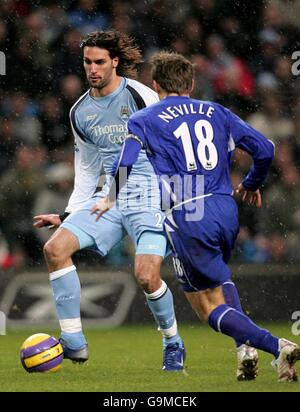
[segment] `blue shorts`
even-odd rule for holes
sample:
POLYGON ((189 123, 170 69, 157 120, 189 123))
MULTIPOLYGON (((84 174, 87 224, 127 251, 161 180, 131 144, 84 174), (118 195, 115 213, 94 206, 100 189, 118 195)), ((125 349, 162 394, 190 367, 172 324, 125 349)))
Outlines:
POLYGON ((160 209, 150 208, 138 211, 126 210, 120 211, 115 206, 107 212, 96 222, 96 215, 90 213, 98 198, 93 197, 88 201, 78 210, 70 214, 60 226, 70 231, 77 237, 81 249, 86 248, 92 249, 104 256, 121 240, 128 234, 131 238, 135 245, 137 254, 151 254, 165 256, 167 242, 163 227, 164 214, 160 209))
POLYGON ((238 210, 235 201, 231 196, 221 195, 213 195, 204 199, 204 211, 202 219, 198 221, 186 221, 184 210, 180 211, 175 209, 170 216, 165 218, 165 229, 173 250, 173 260, 176 273, 179 281, 182 287, 185 292, 192 292, 214 288, 220 285, 231 277, 231 272, 227 264, 229 260, 239 230, 238 215, 238 210))

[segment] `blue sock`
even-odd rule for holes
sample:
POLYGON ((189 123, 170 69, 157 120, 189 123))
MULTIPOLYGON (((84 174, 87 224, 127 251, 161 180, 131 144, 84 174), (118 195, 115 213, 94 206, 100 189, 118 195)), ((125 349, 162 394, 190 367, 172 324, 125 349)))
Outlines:
POLYGON ((215 330, 229 336, 242 343, 273 354, 277 358, 279 354, 278 347, 279 349, 279 339, 275 337, 267 330, 260 328, 256 325, 245 315, 225 304, 222 304, 217 307, 210 313, 208 321, 209 325, 215 330))
MULTIPOLYGON (((244 312, 241 305, 239 295, 236 286, 230 279, 222 284, 222 286, 224 297, 226 304, 232 307, 238 311, 242 313, 244 313, 244 312)), ((239 347, 243 344, 242 342, 235 340, 236 346, 239 347)))
POLYGON ((163 346, 165 347, 169 344, 178 343, 182 342, 177 330, 177 325, 174 308, 173 301, 173 297, 171 291, 163 280, 161 287, 156 291, 150 294, 145 293, 147 300, 148 305, 163 335, 163 346))
POLYGON ((74 265, 54 272, 50 273, 49 277, 52 285, 56 308, 61 328, 61 338, 66 346, 71 349, 78 349, 85 345, 86 341, 82 331, 80 312, 80 295, 81 289, 80 282, 74 265))

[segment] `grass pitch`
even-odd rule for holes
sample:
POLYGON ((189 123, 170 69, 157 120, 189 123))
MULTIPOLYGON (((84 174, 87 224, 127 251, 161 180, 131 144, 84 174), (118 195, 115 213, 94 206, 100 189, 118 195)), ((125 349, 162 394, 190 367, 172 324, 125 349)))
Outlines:
MULTIPOLYGON (((260 352, 259 375, 256 381, 244 382, 237 382, 235 378, 236 356, 232 340, 217 333, 202 325, 180 326, 180 331, 185 343, 187 351, 187 374, 164 372, 160 370, 162 358, 160 334, 152 326, 139 326, 123 327, 111 330, 85 330, 89 344, 90 359, 85 365, 74 365, 69 360, 65 360, 60 371, 56 373, 28 373, 22 368, 19 358, 19 350, 22 343, 27 337, 34 333, 41 332, 58 335, 58 331, 46 330, 8 331, 6 336, 0 336, 0 392, 36 392, 43 391, 52 392, 56 391, 97 392, 252 392, 260 391, 279 392, 300 392, 300 382, 291 384, 277 382, 277 376, 270 364, 273 356, 260 352)), ((288 325, 284 326, 271 324, 266 326, 276 335, 300 342, 300 338, 292 335, 288 325)))

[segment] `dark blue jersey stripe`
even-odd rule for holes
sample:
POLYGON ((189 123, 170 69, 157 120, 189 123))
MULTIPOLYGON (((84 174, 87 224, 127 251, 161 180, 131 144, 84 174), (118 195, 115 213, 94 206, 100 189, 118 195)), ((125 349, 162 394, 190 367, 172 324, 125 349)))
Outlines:
POLYGON ((79 101, 75 104, 71 110, 70 115, 71 122, 73 126, 74 129, 80 138, 81 138, 85 143, 86 139, 84 135, 81 131, 77 126, 76 123, 75 114, 76 110, 80 104, 84 99, 86 97, 87 93, 85 93, 79 101))
POLYGON ((142 97, 132 86, 128 85, 125 87, 128 89, 137 105, 138 110, 145 108, 146 106, 144 99, 142 97))

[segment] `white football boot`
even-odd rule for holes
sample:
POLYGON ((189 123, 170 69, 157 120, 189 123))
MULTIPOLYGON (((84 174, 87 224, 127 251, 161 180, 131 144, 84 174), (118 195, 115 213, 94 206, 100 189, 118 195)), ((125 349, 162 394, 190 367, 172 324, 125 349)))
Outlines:
POLYGON ((297 372, 294 366, 295 362, 300 359, 300 347, 296 344, 285 339, 279 339, 279 350, 280 352, 278 358, 273 360, 271 364, 277 371, 279 381, 284 382, 292 382, 298 380, 297 372))
POLYGON ((258 373, 258 353, 256 349, 245 344, 243 344, 237 348, 237 361, 238 363, 236 375, 238 381, 252 380, 256 378, 258 373))

